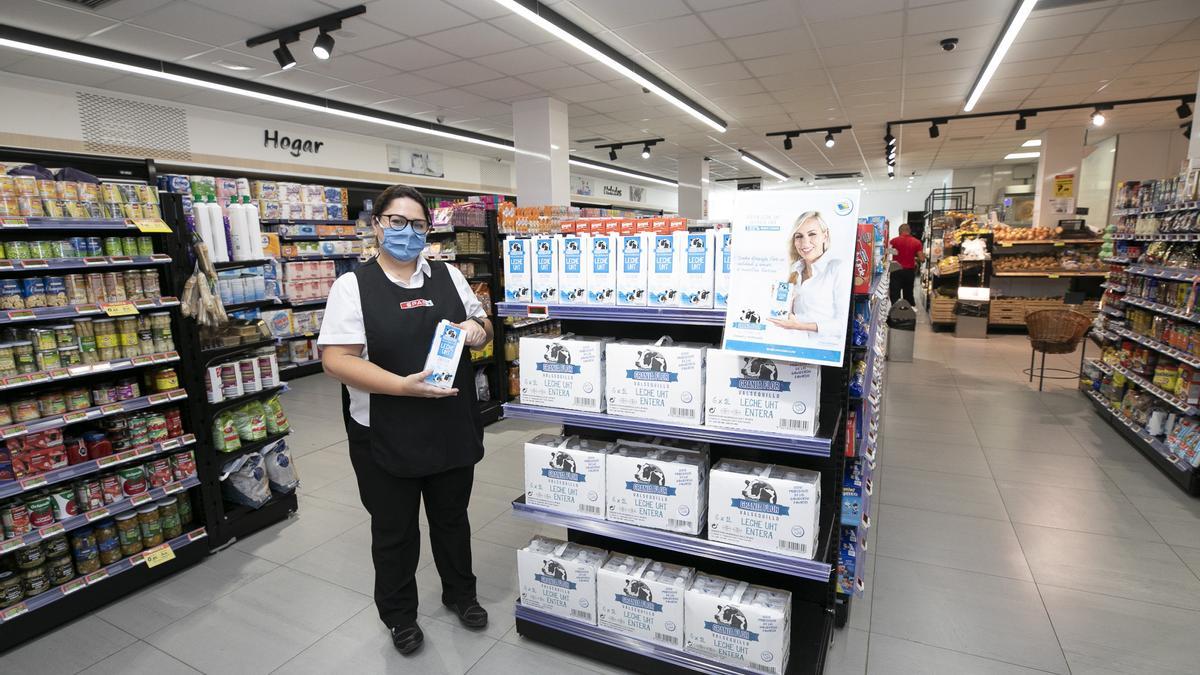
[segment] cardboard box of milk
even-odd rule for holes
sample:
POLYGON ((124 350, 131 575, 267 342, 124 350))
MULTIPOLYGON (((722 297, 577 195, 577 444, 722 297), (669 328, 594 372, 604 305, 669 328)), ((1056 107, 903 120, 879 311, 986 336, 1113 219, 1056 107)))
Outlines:
POLYGON ((727 228, 725 229, 717 230, 715 235, 716 247, 714 271, 714 308, 728 308, 728 302, 731 268, 731 231, 727 228))
POLYGON ((726 350, 710 349, 706 351, 705 404, 704 425, 726 429, 805 436, 812 436, 816 433, 820 387, 820 366, 785 362, 757 356, 745 356, 726 350))
POLYGON ((708 471, 708 456, 706 452, 617 441, 617 445, 608 456, 606 466, 606 486, 607 520, 694 535, 703 530, 707 500, 706 479, 708 471))
POLYGON ((688 232, 676 233, 681 237, 680 254, 681 262, 679 270, 679 304, 684 307, 699 308, 713 308, 714 272, 714 256, 715 240, 713 230, 697 232, 688 232))
POLYGON ((531 255, 532 261, 531 278, 532 302, 539 304, 558 304, 559 269, 558 262, 558 246, 559 240, 553 235, 533 237, 531 255))
POLYGON ((557 240, 558 258, 558 303, 563 304, 586 304, 588 300, 587 270, 586 263, 586 248, 589 237, 576 234, 563 234, 557 240))
POLYGON ((617 305, 626 306, 643 306, 647 304, 648 259, 647 250, 651 244, 650 233, 633 233, 631 234, 622 234, 617 237, 619 266, 617 270, 617 305))
POLYGON ((605 345, 611 338, 588 338, 567 334, 558 337, 522 336, 519 343, 521 402, 530 405, 578 410, 589 412, 603 412, 605 408, 604 382, 605 374, 605 345))
POLYGON ((531 302, 531 284, 530 245, 532 240, 525 238, 507 238, 504 243, 503 255, 504 263, 504 293, 506 302, 527 303, 531 302))
POLYGON ((704 405, 704 381, 705 345, 673 344, 667 336, 655 342, 630 340, 609 343, 606 348, 606 374, 605 387, 609 414, 675 422, 698 423, 702 421, 704 405))
POLYGON ((682 242, 682 237, 676 237, 677 233, 666 232, 649 234, 652 247, 649 257, 647 288, 647 304, 651 306, 677 306, 679 302, 678 288, 679 248, 678 244, 682 242))
POLYGON ((613 552, 598 572, 597 587, 598 625, 613 631, 649 642, 660 644, 678 650, 682 650, 684 627, 684 596, 694 577, 695 569, 662 563, 613 552))
POLYGON ((618 260, 617 256, 618 236, 611 234, 593 233, 586 243, 587 254, 586 267, 588 294, 587 300, 589 304, 612 305, 616 304, 616 280, 618 260))
POLYGON ((542 434, 526 442, 524 448, 526 504, 568 513, 588 516, 603 519, 605 510, 605 475, 606 455, 612 447, 611 443, 580 438, 576 436, 567 437, 542 434))
POLYGON ((792 557, 812 559, 815 552, 819 527, 820 501, 820 472, 737 460, 726 459, 716 464, 709 473, 708 539, 792 557))
POLYGON ((604 550, 542 537, 534 537, 525 547, 517 551, 518 578, 521 603, 526 607, 590 624, 596 625, 596 582, 598 569, 609 554, 604 550))
POLYGON ((465 343, 465 333, 463 329, 453 325, 450 321, 443 319, 438 324, 426 358, 424 370, 432 371, 423 381, 436 387, 447 389, 452 388, 465 343))
POLYGON ((698 573, 685 596, 685 650, 737 667, 762 673, 780 674, 786 672, 790 646, 791 592, 751 585, 747 582, 698 573))

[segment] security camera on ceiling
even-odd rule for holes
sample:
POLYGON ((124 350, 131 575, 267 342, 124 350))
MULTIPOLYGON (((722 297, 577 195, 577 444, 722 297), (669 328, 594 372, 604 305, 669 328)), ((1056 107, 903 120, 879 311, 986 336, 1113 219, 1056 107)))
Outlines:
POLYGON ((943 51, 947 51, 947 52, 955 50, 957 48, 959 40, 957 37, 951 37, 949 38, 945 38, 940 41, 940 45, 943 51))

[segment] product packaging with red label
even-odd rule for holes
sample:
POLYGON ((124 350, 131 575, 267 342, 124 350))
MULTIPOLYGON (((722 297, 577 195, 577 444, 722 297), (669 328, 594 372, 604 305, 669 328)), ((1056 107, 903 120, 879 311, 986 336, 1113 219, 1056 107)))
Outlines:
POLYGON ((853 293, 868 293, 870 289, 873 268, 872 261, 874 233, 872 224, 866 223, 860 223, 857 227, 856 243, 853 264, 853 293))

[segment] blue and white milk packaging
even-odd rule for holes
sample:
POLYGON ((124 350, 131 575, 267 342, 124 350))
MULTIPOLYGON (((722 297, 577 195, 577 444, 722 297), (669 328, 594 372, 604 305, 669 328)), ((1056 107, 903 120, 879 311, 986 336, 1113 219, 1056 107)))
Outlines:
POLYGON ((574 234, 559 236, 557 241, 558 259, 558 303, 576 305, 588 304, 587 264, 587 253, 588 237, 574 234))
POLYGON ((603 519, 605 514, 605 477, 606 455, 612 447, 611 443, 580 438, 576 436, 568 437, 540 434, 524 444, 524 480, 526 504, 561 512, 603 519))
POLYGON ((559 239, 553 235, 534 237, 531 241, 531 253, 532 263, 531 276, 532 302, 536 304, 555 304, 559 302, 558 296, 559 280, 558 249, 559 239))
POLYGON ((805 436, 812 436, 816 433, 820 384, 820 366, 780 361, 757 356, 745 356, 726 350, 710 349, 706 351, 705 406, 704 425, 726 429, 805 436))
POLYGON ((616 305, 616 289, 617 269, 620 262, 618 255, 619 237, 613 234, 593 234, 586 242, 587 257, 586 264, 588 294, 587 299, 588 304, 599 305, 616 305))
POLYGON ((431 371, 424 381, 436 387, 447 389, 452 388, 465 343, 465 331, 448 321, 443 319, 437 325, 433 339, 426 358, 424 369, 431 371))
POLYGON ((618 239, 617 300, 617 306, 647 306, 648 258, 647 249, 653 244, 649 233, 619 234, 618 239))
POLYGON ((504 240, 503 249, 504 273, 504 293, 506 302, 529 303, 532 297, 531 290, 532 283, 530 253, 531 240, 526 238, 509 238, 504 240))
POLYGON ((543 537, 534 537, 525 547, 517 551, 517 564, 521 603, 526 607, 590 624, 596 625, 597 571, 608 556, 608 551, 543 537))
POLYGON ((598 623, 601 627, 632 637, 678 650, 682 649, 684 629, 684 596, 696 572, 691 568, 666 564, 613 552, 599 570, 597 584, 598 623))
POLYGON ((728 304, 731 270, 731 244, 732 234, 730 229, 726 228, 717 231, 715 235, 716 247, 713 291, 715 308, 726 308, 728 304))
POLYGON ((607 520, 692 535, 698 534, 704 527, 707 498, 706 481, 709 461, 707 452, 620 441, 608 456, 606 466, 606 486, 607 520))
POLYGON ((716 576, 699 573, 685 595, 685 650, 734 666, 761 673, 780 674, 786 672, 790 646, 790 621, 791 593, 716 576))
POLYGON ((606 384, 607 408, 609 414, 675 422, 698 423, 702 421, 704 406, 704 370, 706 345, 673 344, 668 336, 654 342, 628 340, 609 343, 606 347, 606 384))
POLYGON ((682 240, 679 250, 680 261, 679 270, 679 303, 682 307, 693 308, 713 308, 715 238, 713 230, 697 232, 684 232, 676 233, 682 240))
POLYGON ((605 408, 605 346, 612 338, 584 337, 567 334, 558 337, 538 336, 522 336, 519 343, 520 397, 522 403, 537 406, 569 409, 590 412, 603 412, 605 408))
POLYGON ((813 559, 819 528, 820 473, 808 470, 727 459, 714 465, 709 475, 708 539, 792 557, 813 559))
POLYGON ((678 243, 682 242, 682 233, 651 233, 647 235, 652 245, 647 273, 647 305, 652 306, 677 306, 679 302, 678 272, 679 262, 678 243))

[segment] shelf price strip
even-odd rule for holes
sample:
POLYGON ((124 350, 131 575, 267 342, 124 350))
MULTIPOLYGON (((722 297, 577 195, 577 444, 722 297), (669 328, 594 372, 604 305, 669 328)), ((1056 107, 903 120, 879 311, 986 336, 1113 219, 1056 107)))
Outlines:
POLYGON ((1162 441, 1148 433, 1145 429, 1126 416, 1102 397, 1097 391, 1086 391, 1087 395, 1105 412, 1135 433, 1162 457, 1178 470, 1185 472, 1189 472, 1195 469, 1190 464, 1170 451, 1162 441))
POLYGON ((0 438, 6 439, 27 434, 58 428, 83 421, 93 420, 119 413, 141 410, 160 403, 188 398, 185 389, 178 389, 161 393, 167 395, 163 397, 157 394, 140 397, 102 406, 96 406, 69 412, 64 414, 0 428, 0 438))
POLYGON ((29 374, 10 376, 0 380, 0 391, 18 388, 47 382, 70 379, 78 376, 131 369, 147 365, 178 361, 180 357, 178 352, 172 351, 148 355, 124 358, 94 364, 65 367, 29 374))
POLYGON ((1200 314, 1187 313, 1168 306, 1138 297, 1126 295, 1121 300, 1122 302, 1146 309, 1152 311, 1196 323, 1200 323, 1200 314))
POLYGON ((93 473, 101 469, 149 456, 170 451, 193 444, 197 440, 193 433, 132 449, 114 455, 69 466, 13 481, 0 482, 0 498, 12 496, 42 486, 70 480, 93 473))

